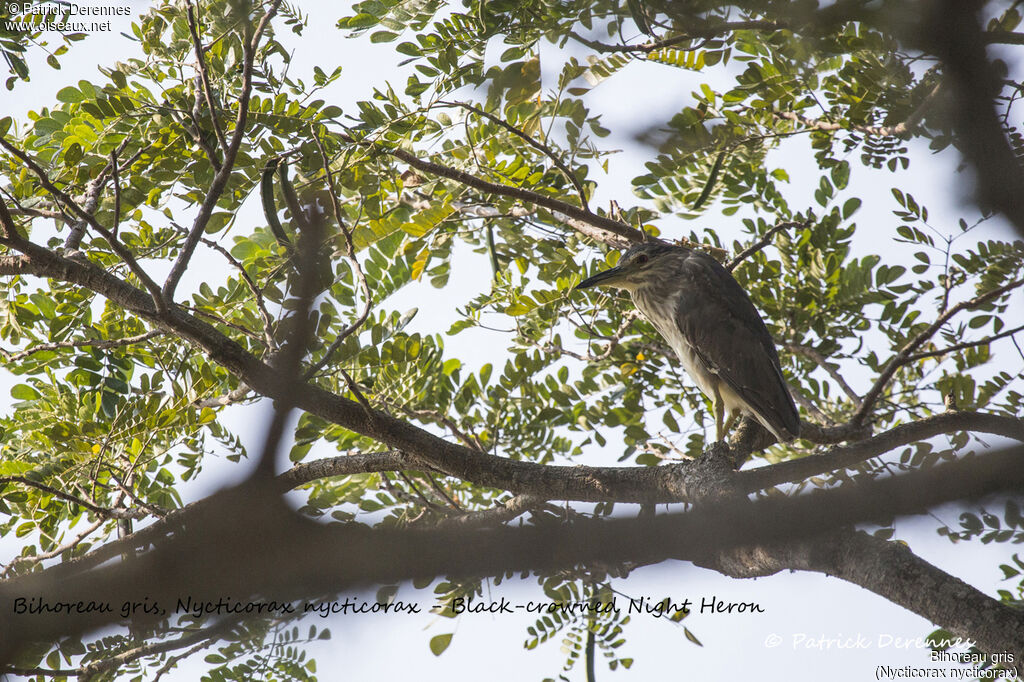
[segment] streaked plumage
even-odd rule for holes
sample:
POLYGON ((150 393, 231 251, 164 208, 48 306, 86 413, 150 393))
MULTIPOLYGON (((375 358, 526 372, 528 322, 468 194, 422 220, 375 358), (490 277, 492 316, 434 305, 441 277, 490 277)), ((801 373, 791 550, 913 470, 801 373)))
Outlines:
POLYGON ((727 428, 723 423, 725 413, 745 413, 753 417, 783 442, 799 436, 799 416, 785 381, 773 340, 748 295, 724 267, 708 254, 658 241, 649 241, 630 248, 621 258, 618 265, 579 283, 577 289, 598 285, 614 286, 628 290, 635 305, 673 348, 687 372, 701 390, 715 404, 717 436, 721 441, 727 428))

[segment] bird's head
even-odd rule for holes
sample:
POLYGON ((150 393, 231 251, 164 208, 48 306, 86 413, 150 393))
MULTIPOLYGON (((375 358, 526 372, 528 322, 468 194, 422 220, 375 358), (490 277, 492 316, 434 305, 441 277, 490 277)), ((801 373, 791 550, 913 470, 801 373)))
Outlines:
POLYGON ((671 276, 675 259, 687 253, 684 248, 657 241, 648 241, 633 246, 624 253, 616 266, 600 272, 586 279, 576 286, 576 290, 599 286, 611 286, 631 291, 659 281, 663 282, 665 277, 671 276))

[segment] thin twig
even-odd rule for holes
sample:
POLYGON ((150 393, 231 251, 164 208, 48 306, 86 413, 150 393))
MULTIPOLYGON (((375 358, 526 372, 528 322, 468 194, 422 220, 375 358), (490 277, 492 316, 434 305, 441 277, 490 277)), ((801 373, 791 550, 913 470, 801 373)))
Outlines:
MULTIPOLYGON (((106 239, 116 254, 128 265, 132 272, 143 284, 150 293, 159 318, 166 314, 165 302, 159 287, 139 264, 130 251, 109 231, 98 222, 95 217, 83 209, 68 195, 56 187, 42 168, 25 153, 15 147, 4 137, 0 135, 0 146, 19 159, 34 173, 46 190, 106 239)), ((5 206, 3 211, 10 219, 5 206)))
POLYGON ((940 80, 905 120, 893 125, 881 126, 872 126, 863 124, 847 123, 837 123, 820 119, 811 119, 793 111, 781 112, 774 112, 777 117, 792 121, 811 129, 829 132, 848 130, 862 133, 869 136, 880 137, 903 137, 914 132, 927 112, 939 95, 942 84, 940 80))
POLYGON ((834 380, 853 403, 855 407, 859 407, 862 399, 852 388, 838 370, 836 366, 829 364, 828 359, 820 353, 814 349, 806 346, 794 343, 781 343, 782 346, 813 361, 820 367, 834 380))
POLYGON ((442 519, 435 523, 436 528, 477 528, 498 525, 509 521, 531 510, 544 506, 546 502, 543 498, 531 495, 524 494, 515 496, 508 500, 503 505, 488 509, 470 512, 442 519))
POLYGON ((14 558, 4 569, 0 574, 0 578, 6 578, 19 564, 30 562, 38 562, 55 557, 70 549, 74 548, 83 540, 102 525, 107 522, 108 519, 100 517, 69 541, 49 551, 29 556, 19 556, 14 558))
MULTIPOLYGON (((110 467, 107 467, 109 474, 122 493, 133 501, 138 506, 144 509, 149 513, 160 518, 168 516, 169 510, 152 504, 143 500, 112 471, 110 467)), ((128 475, 134 478, 131 470, 128 475)))
POLYGON ((335 218, 344 237, 346 246, 346 256, 350 263, 364 300, 364 306, 357 318, 338 334, 319 360, 312 365, 305 371, 303 378, 307 380, 330 362, 333 355, 343 342, 360 328, 368 318, 372 308, 372 296, 365 275, 357 258, 351 230, 344 219, 337 196, 333 173, 330 169, 330 160, 318 135, 313 130, 313 137, 321 156, 324 172, 328 182, 329 193, 335 218))
POLYGON ((573 31, 569 31, 569 36, 584 45, 599 52, 612 53, 648 53, 671 47, 690 40, 711 38, 728 32, 740 30, 765 30, 772 31, 787 27, 787 25, 779 22, 764 20, 751 20, 747 21, 726 22, 689 31, 685 33, 641 44, 610 44, 586 38, 573 31))
POLYGON ((964 342, 940 349, 913 354, 907 357, 907 362, 911 362, 931 357, 937 357, 961 350, 965 349, 989 344, 994 341, 1011 336, 1019 332, 1024 331, 1024 324, 1017 327, 983 339, 975 341, 964 342))
POLYGON ((894 357, 892 357, 882 370, 872 387, 864 397, 861 405, 850 421, 855 424, 860 424, 868 415, 884 389, 897 370, 908 363, 913 352, 929 339, 947 322, 960 311, 971 309, 984 304, 1023 285, 1024 279, 1018 279, 966 301, 956 304, 937 317, 935 321, 903 346, 894 357))
POLYGON ((70 342, 41 344, 16 353, 9 353, 0 348, 0 355, 8 362, 13 362, 40 352, 76 348, 91 347, 101 349, 107 349, 127 346, 145 341, 165 333, 161 330, 152 330, 135 336, 116 339, 89 339, 70 342))
POLYGON ((110 232, 117 238, 119 229, 121 206, 121 196, 120 179, 118 165, 117 150, 112 150, 110 164, 112 170, 112 174, 114 194, 114 211, 113 224, 110 232))
POLYGON ((457 510, 462 511, 461 507, 438 483, 430 472, 424 472, 425 477, 426 477, 434 490, 453 508, 457 510))
POLYGON ((255 56, 258 44, 269 21, 275 15, 282 0, 273 0, 270 7, 259 22, 251 40, 243 38, 242 43, 243 54, 242 83, 238 99, 235 127, 222 164, 213 179, 191 229, 164 283, 162 290, 163 297, 169 302, 173 300, 175 290, 189 263, 196 247, 228 182, 245 133, 249 103, 252 91, 252 79, 255 56))
POLYGON ((22 476, 0 476, 0 484, 17 483, 30 487, 63 500, 69 503, 78 505, 96 514, 103 519, 132 519, 143 518, 147 513, 142 509, 130 509, 126 510, 102 507, 86 500, 49 485, 28 479, 22 476))
POLYGON ((196 406, 202 408, 206 407, 211 408, 216 408, 225 406, 239 402, 245 399, 252 393, 252 389, 247 385, 243 383, 235 389, 223 395, 210 398, 200 399, 195 402, 196 406))
POLYGON ((777 233, 783 230, 796 227, 806 227, 809 223, 803 222, 790 221, 777 224, 771 228, 758 240, 742 251, 729 261, 725 266, 728 271, 732 271, 743 261, 755 253, 766 247, 777 233))
POLYGON ((461 107, 489 120, 522 139, 548 157, 572 184, 577 191, 583 209, 589 211, 589 206, 584 188, 572 171, 549 146, 541 142, 495 115, 470 103, 458 101, 442 101, 437 101, 436 105, 461 107))
POLYGON ((579 232, 600 242, 619 247, 643 241, 643 234, 637 229, 624 223, 602 216, 560 200, 527 189, 491 182, 447 165, 421 159, 412 153, 400 148, 393 148, 366 140, 357 140, 347 133, 341 133, 340 138, 349 143, 371 148, 376 151, 385 153, 408 164, 417 170, 446 178, 480 191, 517 199, 550 210, 554 218, 568 225, 579 232))
POLYGON ((219 119, 212 92, 204 54, 199 34, 193 5, 191 0, 187 0, 187 21, 197 61, 197 69, 201 79, 202 89, 208 108, 215 135, 222 150, 227 153, 229 147, 219 119))
POLYGON ((257 307, 264 324, 264 340, 270 350, 277 350, 277 344, 273 336, 274 322, 266 307, 262 292, 252 279, 241 263, 236 259, 225 249, 213 240, 202 238, 202 242, 222 255, 234 267, 238 270, 247 287, 253 295, 257 307))

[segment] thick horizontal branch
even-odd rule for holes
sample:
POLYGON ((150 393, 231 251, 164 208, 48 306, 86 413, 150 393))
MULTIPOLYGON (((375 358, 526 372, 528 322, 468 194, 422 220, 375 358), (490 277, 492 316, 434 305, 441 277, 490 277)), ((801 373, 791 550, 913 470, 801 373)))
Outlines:
POLYGON ((493 456, 447 441, 409 423, 329 392, 315 385, 284 376, 210 325, 195 318, 177 306, 169 308, 165 316, 158 315, 149 296, 91 263, 63 257, 28 241, 21 246, 28 257, 18 261, 18 273, 58 279, 83 286, 104 296, 119 306, 204 349, 211 359, 235 374, 241 381, 261 395, 277 399, 287 390, 298 396, 298 407, 416 457, 419 461, 417 468, 430 467, 440 472, 482 485, 554 499, 597 501, 612 499, 636 502, 659 502, 684 500, 707 479, 700 468, 679 466, 669 473, 646 468, 624 467, 592 471, 577 467, 551 467, 493 456))
POLYGON ((1024 625, 1024 618, 1020 613, 993 599, 979 590, 915 555, 905 543, 886 541, 863 532, 842 529, 803 539, 776 544, 751 546, 736 551, 713 553, 706 561, 698 560, 697 564, 737 578, 759 577, 785 571, 799 570, 816 572, 841 579, 864 588, 949 630, 953 637, 976 642, 982 650, 995 651, 1006 643, 1004 627, 1019 633, 1024 625))
POLYGON ((801 481, 811 477, 851 467, 900 447, 940 435, 962 431, 968 431, 1002 436, 1024 442, 1024 419, 984 413, 955 411, 943 413, 932 417, 900 426, 862 441, 834 448, 820 455, 813 455, 764 467, 738 472, 736 478, 739 489, 749 492, 761 490, 780 484, 801 481))
MULTIPOLYGON (((711 553, 800 541, 853 524, 913 513, 956 499, 971 499, 992 493, 1024 491, 1023 448, 1019 447, 896 477, 848 485, 795 498, 770 498, 740 505, 732 496, 705 502, 689 513, 636 519, 596 520, 518 528, 408 530, 367 528, 359 524, 319 524, 294 513, 279 496, 278 485, 252 482, 207 499, 168 528, 174 534, 159 539, 152 551, 72 576, 52 568, 0 584, 0 603, 12 604, 22 595, 45 595, 49 603, 104 602, 118 603, 145 595, 152 601, 173 604, 179 595, 188 594, 200 601, 229 594, 240 601, 258 596, 287 602, 365 585, 441 575, 469 578, 521 570, 553 571, 591 562, 659 562, 668 558, 705 560, 711 553)), ((119 621, 117 612, 92 611, 79 614, 38 614, 0 619, 0 666, 31 642, 51 641, 119 621)), ((987 650, 1024 653, 1024 614, 988 598, 983 621, 969 635, 987 650)), ((917 585, 897 576, 907 607, 929 618, 930 590, 922 592, 917 585)), ((809 555, 801 569, 833 571, 837 558, 809 555)), ((937 624, 961 631, 958 603, 937 614, 953 620, 937 624)), ((935 569, 929 586, 937 590, 957 580, 935 569)), ((864 572, 860 564, 846 570, 864 572)))
MULTIPOLYGON (((299 408, 374 439, 415 459, 414 469, 430 469, 480 485, 553 500, 606 501, 649 503, 691 501, 710 485, 720 483, 732 465, 723 465, 733 454, 717 456, 713 450, 697 461, 650 468, 628 467, 589 468, 548 466, 494 456, 445 440, 414 425, 289 376, 285 377, 212 327, 175 306, 164 319, 157 315, 149 296, 90 263, 64 258, 43 248, 26 242, 27 260, 20 261, 23 273, 62 279, 94 290, 122 307, 203 348, 212 360, 229 370, 260 395, 280 399, 282 390, 291 390, 297 396, 299 408)), ((825 429, 808 425, 806 436, 816 442, 827 443, 858 437, 859 430, 852 427, 825 429)))
MULTIPOLYGON (((373 438, 415 458, 415 464, 408 466, 401 455, 394 455, 391 462, 376 461, 377 470, 393 470, 397 468, 430 468, 474 483, 550 499, 590 501, 665 502, 690 500, 711 481, 721 481, 722 473, 712 456, 701 461, 654 468, 623 467, 619 468, 553 467, 495 457, 444 440, 408 423, 310 385, 302 385, 295 393, 300 396, 300 408, 373 438)), ((18 259, 19 272, 71 281, 98 292, 127 309, 204 347, 212 359, 229 369, 259 393, 275 398, 282 388, 274 370, 211 327, 176 308, 165 321, 157 318, 147 295, 93 265, 61 257, 41 247, 28 248, 28 259, 18 259)), ((868 446, 827 461, 828 471, 854 460, 871 457, 908 442, 903 437, 925 438, 942 432, 938 422, 931 422, 932 430, 912 431, 905 429, 894 436, 880 436, 868 446)), ((821 460, 806 458, 807 464, 785 463, 779 467, 808 467, 804 469, 771 469, 772 473, 745 472, 749 482, 742 485, 744 489, 757 489, 801 475, 821 460)), ((324 476, 366 470, 366 461, 340 458, 332 463, 313 463, 324 476), (334 474, 325 473, 330 466, 339 467, 334 474)), ((301 475, 317 477, 312 466, 302 473, 293 472, 297 486, 301 475)), ((971 428, 970 424, 955 425, 947 421, 948 428, 971 428)), ((838 439, 853 437, 845 432, 838 439)), ((823 472, 816 469, 808 476, 823 472)))
POLYGON ((296 465, 276 478, 282 491, 291 489, 316 480, 338 476, 389 471, 401 471, 415 469, 417 465, 415 459, 397 450, 384 452, 350 455, 315 460, 296 465))
POLYGON ((987 44, 1003 44, 1024 45, 1024 34, 1008 31, 988 31, 981 33, 981 40, 987 44))
POLYGON ((16 276, 30 273, 31 265, 26 257, 18 255, 5 255, 0 257, 0 276, 16 276))

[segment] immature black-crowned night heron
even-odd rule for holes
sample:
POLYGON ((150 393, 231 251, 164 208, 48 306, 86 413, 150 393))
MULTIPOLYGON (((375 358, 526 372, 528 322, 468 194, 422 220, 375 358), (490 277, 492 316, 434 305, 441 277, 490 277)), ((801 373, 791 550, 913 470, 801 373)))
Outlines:
POLYGON ((724 267, 707 254, 658 241, 649 241, 634 246, 624 253, 618 264, 581 282, 575 289, 583 289, 598 285, 614 286, 629 291, 635 305, 673 348, 684 367, 700 389, 714 403, 717 437, 720 442, 739 412, 750 415, 783 442, 799 436, 799 416, 783 376, 773 340, 748 295, 724 267))

